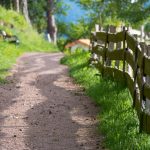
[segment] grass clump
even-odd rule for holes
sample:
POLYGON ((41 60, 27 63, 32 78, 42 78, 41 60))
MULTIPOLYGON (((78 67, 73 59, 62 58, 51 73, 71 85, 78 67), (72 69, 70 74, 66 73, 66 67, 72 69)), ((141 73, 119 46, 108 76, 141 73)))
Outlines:
POLYGON ((101 107, 101 111, 98 116, 100 123, 99 127, 102 133, 104 134, 105 138, 104 143, 107 148, 111 150, 149 150, 150 148, 150 136, 146 134, 142 133, 143 134, 139 134, 139 123, 138 118, 135 111, 132 107, 132 102, 131 97, 127 88, 118 83, 108 79, 102 78, 101 76, 97 76, 95 75, 99 73, 98 72, 95 68, 88 67, 88 62, 90 54, 86 52, 78 52, 71 55, 67 55, 60 61, 64 64, 68 65, 70 68, 70 75, 75 78, 76 81, 80 84, 86 89, 86 93, 101 107))
POLYGON ((3 40, 2 35, 0 38, 0 83, 4 83, 5 82, 5 78, 8 74, 8 71, 15 62, 17 57, 21 55, 26 52, 53 52, 58 51, 57 47, 52 44, 48 43, 45 39, 44 41, 44 35, 42 35, 38 34, 36 30, 32 28, 32 26, 27 23, 22 15, 12 10, 7 10, 0 6, 0 23, 5 25, 0 25, 0 30, 2 30, 6 31, 7 34, 11 35, 15 35, 19 38, 20 44, 18 45, 13 44, 3 40))

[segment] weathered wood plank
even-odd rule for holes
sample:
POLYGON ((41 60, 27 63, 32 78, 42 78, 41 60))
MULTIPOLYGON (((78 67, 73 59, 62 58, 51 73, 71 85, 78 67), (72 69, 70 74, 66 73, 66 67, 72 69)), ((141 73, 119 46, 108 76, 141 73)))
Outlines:
POLYGON ((138 41, 137 43, 136 39, 127 32, 126 35, 126 40, 128 48, 129 48, 134 52, 135 52, 137 45, 138 41))
MULTIPOLYGON (((150 113, 150 99, 146 98, 146 104, 145 102, 146 112, 148 112, 149 115, 150 113)), ((149 58, 150 60, 150 46, 145 45, 147 46, 145 46, 146 52, 145 50, 146 58, 147 59, 149 58)), ((150 87, 150 75, 149 72, 146 76, 146 82, 150 87)), ((147 67, 149 67, 149 65, 146 65, 146 63, 145 63, 145 67, 146 66, 145 68, 144 70, 147 70, 149 68, 146 68, 147 67)), ((146 60, 144 61, 147 62, 147 60, 146 60)), ((150 120, 149 119, 149 121, 150 121, 150 120)))
POLYGON ((149 134, 150 134, 150 114, 148 114, 145 112, 143 112, 143 131, 149 134))
POLYGON ((114 34, 116 33, 108 33, 108 42, 112 42, 117 43, 123 41, 125 39, 125 35, 123 31, 121 32, 114 34))
POLYGON ((150 68, 149 70, 150 62, 150 57, 146 56, 145 56, 148 52, 146 48, 145 44, 144 47, 140 47, 140 46, 134 37, 132 37, 129 33, 125 31, 117 33, 113 33, 103 32, 97 31, 99 32, 93 33, 93 41, 94 39, 97 44, 98 40, 104 42, 105 46, 101 44, 94 47, 93 48, 92 52, 103 57, 99 57, 97 58, 103 58, 103 60, 101 64, 100 59, 98 59, 94 65, 104 76, 108 76, 111 77, 116 80, 122 82, 125 78, 125 81, 129 90, 134 101, 134 105, 141 124, 140 129, 140 131, 145 131, 146 133, 150 133, 150 115, 148 115, 150 112, 149 104, 150 100, 150 86, 149 82, 148 77, 150 77, 150 68), (131 73, 131 75, 127 72, 125 72, 125 65, 123 71, 118 69, 120 68, 119 67, 113 68, 109 62, 108 64, 109 60, 111 63, 111 59, 113 62, 121 60, 125 60, 124 63, 130 66, 131 70, 133 70, 134 74, 132 75, 131 73), (119 47, 121 48, 114 48, 116 47, 114 43, 118 44, 118 43, 122 44, 123 41, 123 50, 121 49, 122 45, 119 47), (143 102, 144 101, 146 101, 145 105, 144 110, 142 110, 143 102), (141 117, 141 113, 142 115, 144 111, 143 119, 143 121, 141 117))
POLYGON ((142 87, 142 82, 141 81, 143 77, 142 78, 141 74, 139 70, 137 73, 137 83, 140 90, 142 87))
POLYGON ((143 57, 144 57, 142 52, 139 50, 138 51, 138 66, 139 68, 143 68, 143 57))
POLYGON ((128 51, 125 52, 126 54, 125 53, 126 57, 126 61, 132 68, 133 70, 134 68, 134 66, 135 64, 133 55, 128 51))
POLYGON ((148 98, 149 100, 150 98, 150 86, 147 84, 145 84, 144 87, 144 96, 148 98))
POLYGON ((133 77, 132 79, 128 73, 125 73, 126 81, 128 87, 131 95, 133 99, 134 95, 134 84, 133 77))
POLYGON ((135 106, 136 111, 138 116, 138 118, 140 118, 141 108, 140 100, 140 96, 138 92, 136 92, 135 106))
POLYGON ((104 57, 104 56, 106 49, 104 47, 97 45, 93 47, 92 52, 100 56, 104 57))
POLYGON ((114 60, 123 60, 124 58, 124 50, 116 50, 112 51, 107 51, 106 55, 109 59, 114 60))
POLYGON ((150 77, 150 58, 146 57, 145 56, 144 61, 145 59, 144 64, 145 62, 144 67, 144 74, 149 75, 150 77))
MULTIPOLYGON (((116 45, 116 50, 119 50, 117 51, 121 50, 122 46, 122 42, 118 42, 116 45)), ((115 67, 119 69, 120 65, 119 67, 120 62, 121 61, 117 60, 115 62, 115 67)), ((122 55, 124 56, 124 54, 122 55)), ((124 57, 123 58, 124 61, 124 57)), ((123 50, 124 52, 124 49, 123 50)))
POLYGON ((107 33, 103 32, 96 32, 96 39, 99 40, 104 41, 102 42, 107 42, 107 33))
POLYGON ((143 125, 142 130, 145 132, 147 132, 147 113, 146 115, 143 111, 143 124, 142 122, 143 125))
POLYGON ((147 133, 150 134, 150 115, 148 113, 147 116, 147 133))

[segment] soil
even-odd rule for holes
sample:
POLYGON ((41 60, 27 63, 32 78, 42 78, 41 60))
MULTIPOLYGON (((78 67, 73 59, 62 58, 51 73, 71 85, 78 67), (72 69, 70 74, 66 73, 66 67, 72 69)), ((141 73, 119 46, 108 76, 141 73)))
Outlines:
POLYGON ((96 150, 103 149, 102 144, 102 136, 99 135, 97 127, 98 123, 96 116, 98 112, 97 106, 91 101, 89 97, 85 95, 83 88, 73 82, 73 80, 68 75, 68 69, 65 65, 60 65, 59 60, 63 57, 62 53, 27 53, 18 59, 16 64, 11 71, 10 71, 12 75, 7 78, 8 83, 0 86, 0 150, 96 150))

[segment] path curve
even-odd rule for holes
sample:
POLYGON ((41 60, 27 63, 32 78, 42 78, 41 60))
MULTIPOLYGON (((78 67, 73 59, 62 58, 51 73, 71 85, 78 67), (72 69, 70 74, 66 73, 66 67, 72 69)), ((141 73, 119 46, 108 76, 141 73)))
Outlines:
POLYGON ((102 149, 100 145, 101 139, 97 131, 97 119, 96 121, 97 108, 96 107, 87 96, 86 97, 80 87, 75 84, 73 84, 72 79, 68 77, 68 70, 66 66, 59 64, 59 60, 63 57, 63 53, 54 53, 50 54, 46 53, 27 53, 18 59, 17 63, 11 71, 13 75, 7 78, 9 83, 4 85, 0 85, 0 150, 93 150, 102 149))

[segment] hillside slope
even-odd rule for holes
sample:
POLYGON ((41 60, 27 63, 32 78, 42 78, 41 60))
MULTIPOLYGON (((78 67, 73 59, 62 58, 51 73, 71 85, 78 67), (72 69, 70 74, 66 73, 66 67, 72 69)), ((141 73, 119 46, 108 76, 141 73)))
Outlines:
POLYGON ((23 16, 11 10, 7 10, 0 6, 0 31, 5 31, 9 36, 13 36, 13 35, 17 36, 20 42, 17 44, 8 42, 8 40, 4 40, 2 35, 0 35, 0 80, 3 81, 3 80, 7 74, 7 72, 12 65, 13 64, 15 63, 17 57, 21 55, 22 53, 26 52, 39 51, 44 52, 48 52, 57 51, 57 47, 51 44, 44 40, 44 35, 40 35, 33 29, 31 25, 28 24, 25 20, 23 16))

